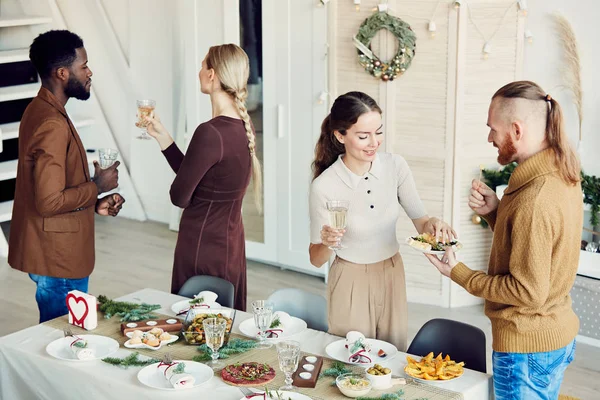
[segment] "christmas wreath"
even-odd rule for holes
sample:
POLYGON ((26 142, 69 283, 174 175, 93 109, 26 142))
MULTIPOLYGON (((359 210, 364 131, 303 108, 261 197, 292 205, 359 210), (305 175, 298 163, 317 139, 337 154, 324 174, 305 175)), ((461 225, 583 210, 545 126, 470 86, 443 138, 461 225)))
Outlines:
POLYGON ((366 19, 361 25, 354 39, 354 43, 358 49, 359 58, 359 62, 365 69, 369 73, 376 78, 386 81, 391 81, 404 73, 409 67, 415 54, 416 42, 416 36, 409 25, 401 19, 391 15, 386 12, 377 12, 366 19), (371 51, 370 43, 374 36, 381 29, 386 29, 390 31, 398 41, 398 48, 396 53, 390 61, 383 61, 371 51))

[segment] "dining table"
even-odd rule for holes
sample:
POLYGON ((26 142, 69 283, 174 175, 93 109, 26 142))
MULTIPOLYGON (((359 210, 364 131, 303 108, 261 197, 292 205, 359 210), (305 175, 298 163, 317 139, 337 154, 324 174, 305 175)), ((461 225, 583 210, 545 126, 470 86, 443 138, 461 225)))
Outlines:
MULTIPOLYGON (((168 400, 189 399, 239 400, 245 398, 244 391, 223 381, 218 372, 207 382, 195 387, 181 390, 160 390, 143 385, 137 377, 142 367, 119 367, 97 360, 77 362, 55 358, 48 353, 46 347, 52 342, 64 336, 63 330, 59 328, 60 324, 67 325, 65 316, 54 321, 37 325, 0 337, 0 399, 13 400, 30 400, 137 399, 168 400)), ((425 383, 407 379, 414 393, 427 393, 418 397, 411 397, 407 385, 402 400, 426 399, 431 400, 486 400, 492 398, 492 377, 488 374, 464 368, 464 375, 450 381, 425 383)), ((170 306, 186 298, 151 288, 147 288, 114 299, 120 301, 161 305, 155 313, 173 318, 177 317, 170 306)), ((299 342, 303 353, 327 357, 326 346, 343 338, 321 331, 306 329, 289 338, 299 342)), ((385 362, 384 366, 391 369, 393 376, 404 376, 407 354, 399 351, 396 356, 385 362)), ((242 335, 239 326, 243 321, 253 318, 252 313, 236 310, 231 334, 242 335)), ((310 389, 305 389, 301 392, 315 400, 324 400, 328 398, 337 398, 342 395, 332 386, 337 392, 336 396, 312 395, 310 389)), ((111 357, 126 357, 136 350, 124 348, 122 344, 111 357)), ((189 346, 180 336, 177 346, 189 346)), ((281 376, 276 361, 272 366, 281 376)), ((98 319, 101 323, 104 315, 99 311, 98 319)), ((94 329, 85 334, 95 334, 94 329)), ((320 380, 333 379, 322 376, 320 380)), ((117 322, 120 317, 112 316, 117 322)), ((251 350, 258 353, 263 350, 251 350)))

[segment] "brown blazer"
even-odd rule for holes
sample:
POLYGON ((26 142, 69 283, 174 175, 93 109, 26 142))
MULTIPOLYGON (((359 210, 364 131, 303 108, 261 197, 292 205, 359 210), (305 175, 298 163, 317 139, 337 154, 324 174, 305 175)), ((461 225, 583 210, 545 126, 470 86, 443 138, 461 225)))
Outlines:
POLYGON ((8 261, 12 268, 34 274, 64 278, 83 278, 89 276, 93 270, 95 258, 94 241, 94 215, 98 192, 96 185, 91 181, 85 149, 75 128, 68 117, 65 109, 48 89, 41 88, 38 94, 31 102, 25 111, 19 127, 19 153, 15 195, 10 232, 8 261))

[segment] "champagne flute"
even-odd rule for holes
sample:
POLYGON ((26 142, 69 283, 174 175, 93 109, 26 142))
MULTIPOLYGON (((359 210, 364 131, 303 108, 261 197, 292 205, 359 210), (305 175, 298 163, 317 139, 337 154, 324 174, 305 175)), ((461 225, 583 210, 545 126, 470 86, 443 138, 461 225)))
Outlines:
POLYGON ((292 374, 297 370, 300 357, 300 343, 296 341, 288 340, 276 343, 276 346, 280 370, 285 374, 285 385, 278 389, 282 391, 293 391, 298 389, 292 385, 292 374))
POLYGON ((264 300, 257 300, 252 302, 252 306, 254 317, 255 325, 259 332, 257 336, 259 340, 259 344, 257 346, 258 349, 266 349, 273 346, 265 341, 267 335, 267 331, 270 327, 272 321, 273 311, 273 304, 268 302, 264 300))
POLYGON ((208 365, 214 370, 222 369, 222 364, 216 360, 220 357, 218 351, 222 346, 224 342, 224 336, 227 326, 227 321, 222 318, 208 318, 203 321, 203 325, 206 344, 211 349, 211 360, 208 365))
POLYGON ((147 128, 147 122, 145 118, 153 115, 156 103, 154 100, 146 99, 148 100, 137 100, 138 115, 138 119, 135 125, 142 130, 141 134, 136 138, 144 140, 149 140, 153 138, 148 135, 147 128))
MULTIPOLYGON (((342 230, 346 228, 347 220, 347 214, 349 206, 349 201, 332 200, 327 202, 326 204, 329 214, 329 218, 330 226, 334 229, 342 230)), ((335 246, 329 246, 329 248, 333 250, 337 250, 345 248, 341 243, 341 238, 335 246)))

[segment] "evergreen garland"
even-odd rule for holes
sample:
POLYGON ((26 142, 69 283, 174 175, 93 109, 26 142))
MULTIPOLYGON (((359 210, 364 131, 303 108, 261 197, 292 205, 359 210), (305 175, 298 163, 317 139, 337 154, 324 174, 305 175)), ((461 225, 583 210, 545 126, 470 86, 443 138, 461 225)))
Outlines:
MULTIPOLYGON (((226 359, 232 355, 244 353, 253 349, 259 344, 253 340, 248 340, 236 338, 232 338, 225 346, 218 350, 220 359, 226 359)), ((210 348, 205 344, 200 345, 197 350, 202 354, 193 357, 193 361, 200 362, 208 361, 212 360, 210 348)))
POLYGON ((415 53, 416 43, 416 36, 409 24, 402 20, 385 12, 377 12, 366 19, 361 25, 355 37, 358 41, 371 50, 370 42, 378 31, 382 29, 386 29, 392 33, 398 41, 398 49, 392 60, 386 62, 382 60, 373 53, 373 60, 358 50, 359 58, 359 62, 365 69, 370 74, 376 78, 386 81, 391 81, 405 72, 410 66, 415 53))
POLYGON ((125 369, 132 366, 138 367, 150 365, 161 361, 159 359, 155 359, 141 360, 138 358, 139 354, 137 351, 124 358, 110 357, 103 358, 102 361, 112 365, 121 367, 125 369))
POLYGON ((139 304, 135 303, 115 301, 112 300, 103 295, 99 295, 97 299, 99 304, 99 311, 104 313, 106 319, 110 319, 113 315, 117 315, 121 317, 121 322, 139 321, 149 319, 155 319, 158 317, 152 313, 152 312, 161 308, 161 306, 157 304, 152 305, 144 303, 139 304))

